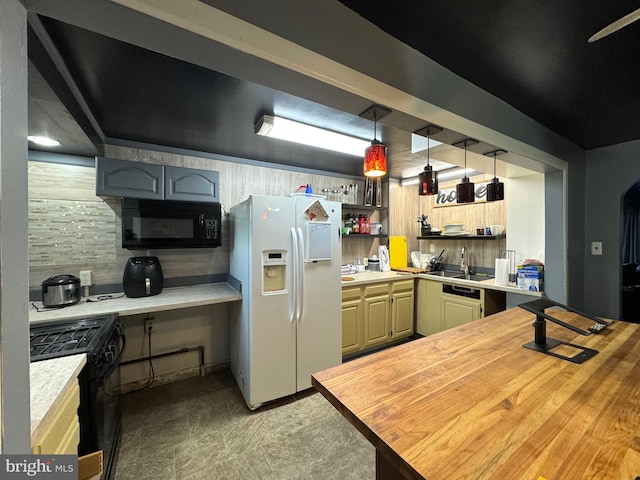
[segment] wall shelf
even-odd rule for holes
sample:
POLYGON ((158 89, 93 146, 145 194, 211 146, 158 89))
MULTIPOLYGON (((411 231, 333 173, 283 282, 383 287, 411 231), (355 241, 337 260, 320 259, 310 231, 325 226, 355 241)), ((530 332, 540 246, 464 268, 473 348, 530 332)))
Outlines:
POLYGON ((421 236, 415 237, 419 240, 443 240, 447 241, 456 240, 494 240, 506 238, 506 234, 502 234, 500 235, 469 235, 451 236, 441 235, 421 236))
POLYGON ((387 211, 388 207, 383 206, 381 207, 373 206, 369 206, 354 204, 342 204, 343 211, 344 210, 352 210, 375 211, 387 211))
POLYGON ((355 233, 357 234, 350 234, 342 235, 342 238, 388 238, 388 234, 359 234, 355 233))

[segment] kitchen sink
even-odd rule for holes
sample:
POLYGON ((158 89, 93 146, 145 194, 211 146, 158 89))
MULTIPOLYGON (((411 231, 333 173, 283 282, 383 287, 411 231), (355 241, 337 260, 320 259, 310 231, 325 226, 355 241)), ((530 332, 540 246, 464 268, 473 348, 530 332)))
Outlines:
POLYGON ((461 275, 464 277, 459 271, 454 271, 442 270, 440 271, 435 271, 427 272, 428 275, 444 277, 452 278, 456 278, 461 275))
POLYGON ((482 275, 472 274, 466 275, 458 271, 443 270, 441 271, 437 271, 427 272, 428 275, 459 279, 463 279, 477 281, 482 281, 494 278, 493 276, 489 275, 482 275))
POLYGON ((467 275, 463 274, 459 274, 453 277, 454 278, 463 279, 477 281, 481 281, 488 280, 494 278, 493 276, 487 275, 479 275, 471 274, 467 275))

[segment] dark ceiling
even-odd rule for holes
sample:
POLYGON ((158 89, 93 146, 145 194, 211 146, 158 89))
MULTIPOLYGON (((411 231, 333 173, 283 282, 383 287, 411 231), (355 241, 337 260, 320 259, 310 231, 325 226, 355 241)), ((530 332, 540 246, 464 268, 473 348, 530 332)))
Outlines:
POLYGON ((414 48, 455 73, 505 101, 530 117, 584 149, 590 149, 640 138, 640 20, 594 43, 587 43, 587 39, 610 23, 640 7, 640 1, 612 0, 598 2, 579 0, 429 0, 401 0, 393 2, 386 0, 339 0, 343 4, 402 42, 414 48))
MULTIPOLYGON (((276 113, 365 138, 371 138, 371 122, 357 116, 372 104, 371 100, 333 91, 332 103, 315 101, 314 95, 295 95, 239 79, 41 15, 31 14, 29 33, 29 133, 51 131, 68 138, 62 153, 93 156, 100 153, 105 138, 139 142, 358 175, 362 164, 352 158, 289 144, 282 146, 253 135, 253 122, 263 113, 276 113), (61 74, 55 56, 60 56, 69 75, 61 74)), ((587 39, 604 26, 640 6, 640 2, 612 0, 606 2, 552 1, 422 1, 344 0, 340 2, 396 38, 428 56, 449 70, 496 96, 585 150, 640 138, 640 61, 640 21, 595 43, 587 44, 587 39)), ((418 174, 425 158, 411 154, 411 132, 426 126, 425 122, 394 112, 380 125, 382 139, 389 147, 395 178, 418 174)), ((450 144, 465 137, 445 130, 441 140, 450 144)), ((482 143, 475 147, 480 154, 496 147, 482 143)), ((319 86, 309 84, 309 92, 319 86)))

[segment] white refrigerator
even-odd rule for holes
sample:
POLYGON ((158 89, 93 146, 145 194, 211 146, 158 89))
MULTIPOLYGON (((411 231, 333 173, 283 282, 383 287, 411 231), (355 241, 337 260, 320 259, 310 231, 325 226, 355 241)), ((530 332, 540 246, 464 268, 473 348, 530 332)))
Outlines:
POLYGON ((241 282, 243 300, 232 305, 230 328, 230 362, 231 370, 249 408, 256 409, 266 402, 290 395, 311 387, 311 374, 341 363, 342 326, 341 315, 341 204, 314 197, 301 196, 285 197, 251 195, 247 200, 231 208, 230 273, 241 282))

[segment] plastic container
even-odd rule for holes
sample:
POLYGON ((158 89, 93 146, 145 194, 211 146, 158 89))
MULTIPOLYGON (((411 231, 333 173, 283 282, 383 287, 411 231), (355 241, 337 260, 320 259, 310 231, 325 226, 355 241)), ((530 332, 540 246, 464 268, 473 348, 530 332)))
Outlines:
POLYGON ((378 257, 374 256, 368 259, 368 267, 369 271, 380 271, 380 262, 378 257))

